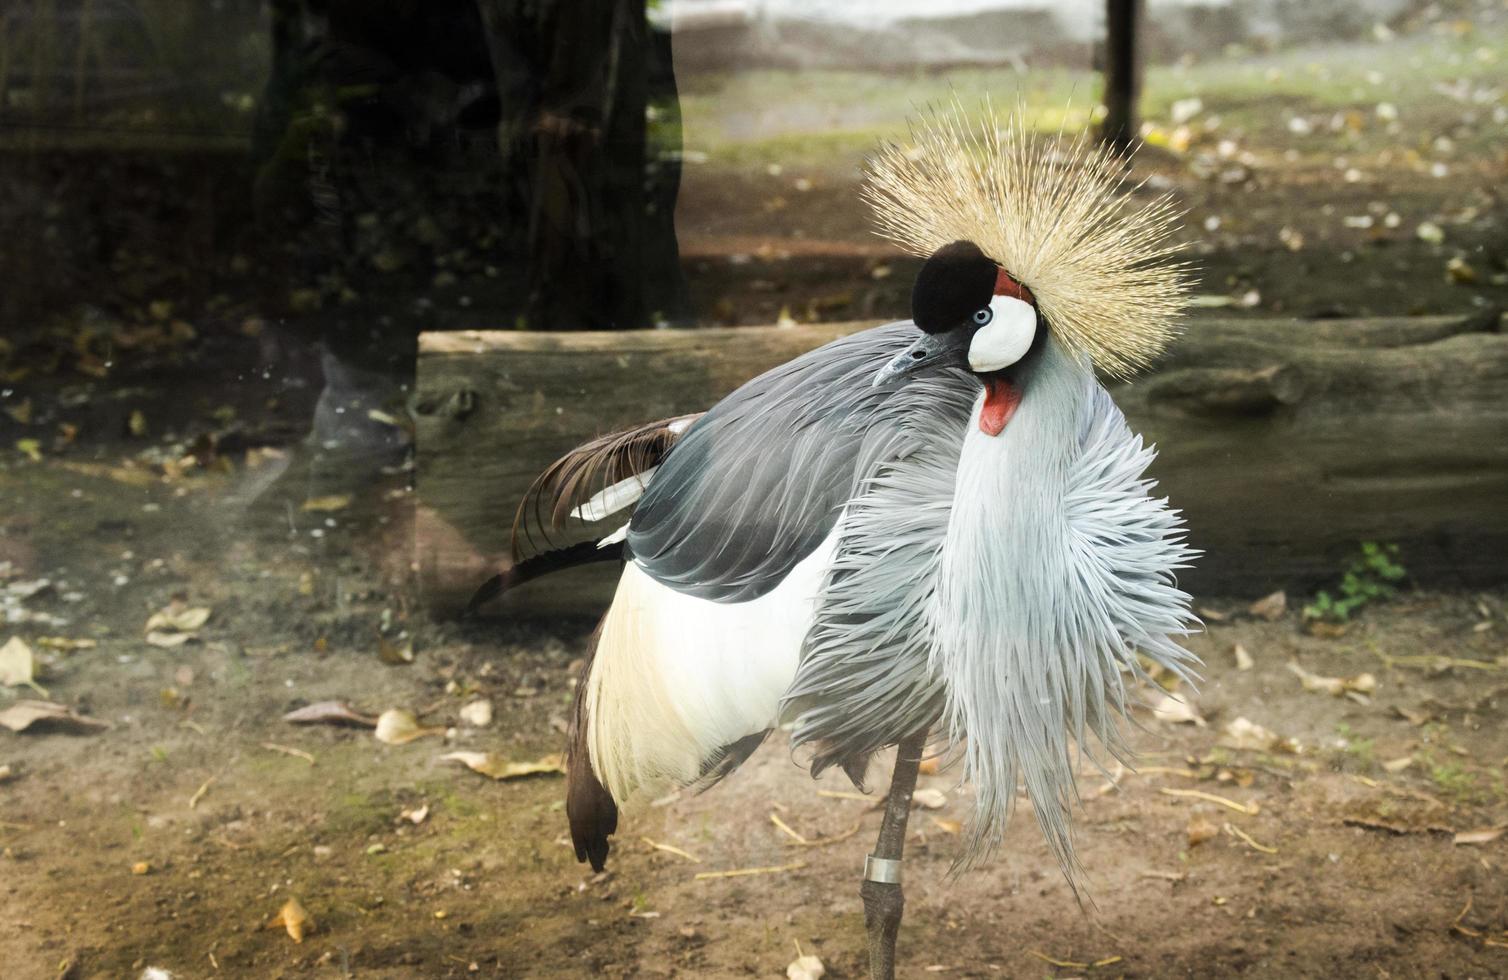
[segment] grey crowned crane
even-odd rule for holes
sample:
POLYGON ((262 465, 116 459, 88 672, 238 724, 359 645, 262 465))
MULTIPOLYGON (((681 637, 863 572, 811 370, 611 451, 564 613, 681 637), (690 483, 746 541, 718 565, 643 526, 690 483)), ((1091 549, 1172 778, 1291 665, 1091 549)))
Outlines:
POLYGON ((624 528, 606 538, 524 561, 502 587, 550 568, 592 559, 622 559, 622 575, 578 683, 570 741, 567 809, 577 857, 602 870, 621 808, 677 787, 710 785, 736 769, 777 725, 791 725, 793 743, 810 747, 812 774, 836 764, 858 783, 875 752, 899 746, 889 797, 862 884, 873 976, 891 977, 902 903, 900 867, 909 805, 923 751, 955 747, 977 800, 959 864, 970 864, 996 847, 1023 784, 1042 830, 1071 883, 1079 878, 1070 835, 1076 761, 1092 736, 1115 758, 1127 753, 1118 726, 1141 657, 1182 676, 1197 662, 1176 641, 1198 626, 1173 573, 1191 559, 1177 516, 1143 473, 1154 454, 1130 429, 1093 370, 1123 377, 1146 365, 1171 340, 1187 299, 1187 274, 1169 237, 1175 216, 1166 199, 1142 205, 1120 183, 1119 164, 1081 137, 1066 148, 1027 133, 1019 114, 972 128, 957 107, 922 120, 907 146, 880 149, 864 187, 884 235, 925 260, 914 283, 911 318, 842 338, 755 378, 704 413, 597 439, 559 461, 534 484, 515 530, 634 509, 624 528))

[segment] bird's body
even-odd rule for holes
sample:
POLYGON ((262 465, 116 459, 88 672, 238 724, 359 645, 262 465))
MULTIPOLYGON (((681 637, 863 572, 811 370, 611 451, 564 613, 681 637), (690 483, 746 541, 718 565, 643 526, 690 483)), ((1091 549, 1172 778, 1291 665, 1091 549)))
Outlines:
POLYGON ((992 850, 1024 784, 1042 829, 1065 871, 1075 875, 1070 832, 1076 756, 1097 741, 1115 756, 1123 752, 1117 725, 1142 657, 1179 675, 1193 660, 1175 641, 1196 625, 1173 573, 1190 560, 1177 517, 1143 474, 1152 457, 1095 376, 1091 358, 1121 373, 1146 362, 1167 340, 1185 288, 1179 270, 1155 265, 1164 252, 1161 204, 1127 214, 1109 163, 1096 153, 1069 155, 1067 174, 1033 142, 997 129, 974 141, 952 120, 920 134, 921 154, 886 151, 869 191, 891 236, 929 256, 913 290, 913 317, 835 341, 751 380, 705 413, 598 440, 557 464, 534 488, 557 524, 567 511, 595 519, 634 506, 628 525, 600 542, 626 561, 577 689, 567 807, 578 857, 602 868, 621 805, 726 777, 779 724, 809 751, 813 773, 836 763, 858 782, 875 751, 901 745, 892 798, 864 883, 875 975, 886 975, 899 913, 899 864, 908 794, 925 738, 956 747, 977 800, 964 861, 992 850), (607 485, 590 501, 579 500, 594 475, 607 485), (1036 194, 1046 202, 1041 214, 1022 202, 1036 194))

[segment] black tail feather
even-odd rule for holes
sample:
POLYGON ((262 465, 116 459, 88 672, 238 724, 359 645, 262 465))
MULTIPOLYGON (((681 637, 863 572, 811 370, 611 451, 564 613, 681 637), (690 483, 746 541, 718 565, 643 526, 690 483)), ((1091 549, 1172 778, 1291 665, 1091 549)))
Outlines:
POLYGON ((597 777, 592 767, 587 743, 588 719, 585 696, 601 630, 600 626, 591 638, 576 689, 568 738, 567 761, 568 782, 566 810, 577 861, 589 861, 594 871, 603 871, 610 848, 608 837, 617 831, 618 809, 616 803, 597 777))
POLYGON ((462 614, 462 618, 469 618, 482 606, 500 597, 518 586, 545 575, 575 567, 606 561, 621 561, 624 553, 621 541, 601 548, 595 541, 589 540, 533 556, 512 566, 506 571, 490 578, 480 586, 469 601, 462 614))

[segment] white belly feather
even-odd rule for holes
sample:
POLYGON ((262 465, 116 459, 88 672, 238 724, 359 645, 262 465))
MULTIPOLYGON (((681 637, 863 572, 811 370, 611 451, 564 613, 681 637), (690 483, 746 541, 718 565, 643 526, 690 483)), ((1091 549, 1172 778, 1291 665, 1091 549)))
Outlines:
POLYGON ((825 540, 768 593, 744 603, 719 603, 680 593, 660 583, 631 561, 625 568, 604 626, 588 681, 588 741, 593 769, 619 803, 696 781, 705 762, 721 747, 776 725, 781 699, 795 678, 802 644, 812 623, 822 584, 835 552, 841 519, 825 540))

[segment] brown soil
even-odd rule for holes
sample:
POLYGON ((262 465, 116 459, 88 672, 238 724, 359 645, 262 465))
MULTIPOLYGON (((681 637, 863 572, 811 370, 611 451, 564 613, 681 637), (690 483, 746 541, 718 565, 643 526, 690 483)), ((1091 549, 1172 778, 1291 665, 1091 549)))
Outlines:
MULTIPOLYGON (((822 958, 833 978, 863 976, 858 869, 880 819, 870 803, 818 794, 852 789, 835 776, 814 785, 777 738, 721 787, 627 815, 605 876, 576 865, 566 840, 558 776, 495 783, 438 756, 461 747, 526 761, 556 750, 584 629, 502 622, 440 627, 409 621, 396 549, 402 538, 402 486, 376 486, 334 517, 237 502, 248 475, 203 475, 140 487, 53 461, 0 468, 0 559, 11 583, 46 576, 55 584, 21 605, 67 623, 9 625, 45 657, 51 695, 113 725, 99 735, 0 732, 0 762, 15 774, 0 784, 0 940, 7 978, 132 977, 154 965, 181 977, 361 976, 370 977, 780 976, 799 947, 822 958), (389 747, 362 729, 294 728, 280 716, 301 703, 339 697, 368 712, 404 705, 447 727, 472 695, 491 698, 495 724, 389 747), (215 610, 199 641, 168 651, 142 642, 144 619, 176 594, 215 610), (378 662, 376 635, 385 615, 417 641, 417 661, 398 667, 378 662), (318 924, 300 945, 266 923, 296 895, 318 924), (97 638, 97 648, 57 654, 39 646, 43 635, 97 638), (772 813, 811 840, 854 832, 829 846, 798 847, 771 821, 772 813), (767 874, 698 881, 697 872, 785 866, 767 874), (426 805, 429 816, 416 827, 400 814, 426 805), (653 848, 646 839, 682 849, 698 861, 653 848), (309 752, 314 764, 268 745, 309 752)), ((949 772, 921 778, 948 802, 913 816, 900 976, 1492 976, 1508 970, 1508 840, 1457 846, 1451 833, 1508 823, 1504 596, 1409 595, 1366 611, 1338 638, 1308 636, 1293 613, 1269 624, 1243 614, 1245 601, 1202 601, 1212 624, 1192 645, 1207 661, 1198 704, 1208 727, 1152 721, 1135 737, 1145 769, 1106 792, 1104 778, 1085 772, 1078 848, 1093 888, 1080 909, 1023 811, 996 861, 953 878, 948 874, 970 795, 949 772), (1370 704, 1303 691, 1288 661, 1327 676, 1375 673, 1380 685, 1370 704), (1219 747, 1222 730, 1241 716, 1300 743, 1300 754, 1219 747), (1168 790, 1207 792, 1257 810, 1253 815, 1168 790), (1190 847, 1189 822, 1213 824, 1215 837, 1190 847), (1231 651, 1241 643, 1256 667, 1238 672, 1231 651), (1382 764, 1409 755, 1415 761, 1397 773, 1382 764)))

